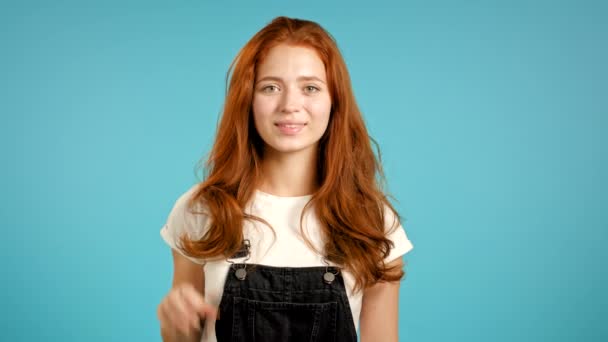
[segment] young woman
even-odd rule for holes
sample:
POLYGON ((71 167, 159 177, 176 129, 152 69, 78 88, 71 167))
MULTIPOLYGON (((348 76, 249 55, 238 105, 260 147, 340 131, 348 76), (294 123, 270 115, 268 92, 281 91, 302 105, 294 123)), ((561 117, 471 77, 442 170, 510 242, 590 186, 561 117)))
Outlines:
POLYGON ((229 71, 227 95, 215 142, 208 159, 205 179, 185 192, 176 202, 160 234, 173 250, 174 271, 173 285, 157 309, 163 341, 357 341, 357 329, 361 341, 398 341, 398 283, 403 276, 401 256, 413 247, 399 221, 399 216, 381 190, 382 171, 353 94, 346 66, 334 40, 320 25, 310 21, 278 17, 256 34, 238 54, 229 71))

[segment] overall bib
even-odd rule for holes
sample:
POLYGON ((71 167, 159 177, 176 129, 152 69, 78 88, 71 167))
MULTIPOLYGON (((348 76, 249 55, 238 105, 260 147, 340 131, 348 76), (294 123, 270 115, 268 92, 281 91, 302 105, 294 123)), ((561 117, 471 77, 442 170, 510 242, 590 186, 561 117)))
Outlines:
POLYGON ((214 325, 218 342, 331 342, 357 342, 357 336, 343 278, 338 268, 329 266, 309 267, 277 267, 253 264, 233 263, 229 268, 219 308, 219 318, 214 325))

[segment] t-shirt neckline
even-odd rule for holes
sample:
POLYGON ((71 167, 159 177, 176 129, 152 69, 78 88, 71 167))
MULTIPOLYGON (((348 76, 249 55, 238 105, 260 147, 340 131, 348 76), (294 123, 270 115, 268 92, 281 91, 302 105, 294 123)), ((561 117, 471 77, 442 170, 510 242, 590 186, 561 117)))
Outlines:
POLYGON ((311 199, 313 195, 311 194, 299 196, 280 196, 272 194, 256 189, 256 192, 257 196, 264 198, 271 201, 296 201, 294 202, 303 201, 307 201, 311 199))

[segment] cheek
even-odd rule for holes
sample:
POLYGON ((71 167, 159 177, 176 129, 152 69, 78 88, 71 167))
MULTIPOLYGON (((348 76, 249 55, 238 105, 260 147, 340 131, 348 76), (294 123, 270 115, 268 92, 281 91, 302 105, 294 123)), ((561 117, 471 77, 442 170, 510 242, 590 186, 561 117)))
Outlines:
POLYGON ((310 104, 310 112, 314 117, 319 124, 324 123, 326 124, 329 119, 330 114, 331 110, 331 103, 328 99, 323 101, 317 101, 310 104))
POLYGON ((263 120, 271 116, 272 112, 272 104, 268 101, 264 101, 254 98, 252 105, 253 116, 256 126, 263 124, 263 120))

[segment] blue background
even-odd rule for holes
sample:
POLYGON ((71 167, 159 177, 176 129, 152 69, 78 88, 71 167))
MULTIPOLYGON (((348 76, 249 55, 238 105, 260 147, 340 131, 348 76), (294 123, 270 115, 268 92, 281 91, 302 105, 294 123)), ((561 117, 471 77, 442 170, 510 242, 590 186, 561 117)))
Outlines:
POLYGON ((400 334, 402 341, 595 341, 608 340, 607 250, 608 236, 608 84, 608 7, 604 1, 436 1, 308 2, 115 1, 3 1, 0 10, 0 151, 2 158, 0 185, 0 216, 2 227, 0 302, 3 341, 160 341, 155 308, 170 287, 172 267, 170 251, 158 235, 176 198, 197 181, 196 163, 209 149, 223 100, 225 73, 235 54, 255 32, 279 14, 317 20, 336 37, 350 69, 354 89, 372 134, 380 143, 389 186, 415 249, 407 256, 408 272, 400 297, 400 334))

